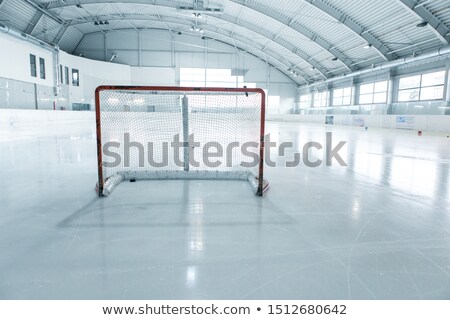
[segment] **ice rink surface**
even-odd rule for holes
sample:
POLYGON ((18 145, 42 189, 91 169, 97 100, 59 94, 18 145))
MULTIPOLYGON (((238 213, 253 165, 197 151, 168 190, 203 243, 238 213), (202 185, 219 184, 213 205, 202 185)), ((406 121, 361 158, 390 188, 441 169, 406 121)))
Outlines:
POLYGON ((426 135, 419 138, 415 132, 326 126, 269 122, 268 130, 276 142, 293 141, 299 152, 306 141, 324 142, 325 131, 332 131, 334 142, 349 141, 342 153, 349 166, 309 168, 303 165, 296 168, 265 168, 271 187, 264 198, 255 197, 246 182, 214 181, 151 181, 121 184, 109 198, 98 198, 94 191, 96 180, 96 149, 93 123, 79 122, 74 124, 56 124, 34 127, 3 126, 0 131, 0 299, 450 299, 450 139, 443 135, 426 135))

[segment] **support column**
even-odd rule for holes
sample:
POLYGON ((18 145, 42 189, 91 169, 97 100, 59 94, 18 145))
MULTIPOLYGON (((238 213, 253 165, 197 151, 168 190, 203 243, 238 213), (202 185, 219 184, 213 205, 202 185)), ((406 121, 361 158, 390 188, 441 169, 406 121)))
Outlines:
POLYGON ((327 87, 328 95, 328 99, 326 109, 327 107, 326 114, 333 114, 334 112, 333 105, 333 101, 334 95, 333 88, 331 84, 330 83, 327 87))
POLYGON ((389 72, 388 81, 388 92, 387 103, 386 114, 393 114, 393 103, 397 101, 396 93, 398 92, 398 80, 394 79, 392 71, 389 72))
POLYGON ((141 39, 141 34, 140 30, 137 30, 138 38, 138 65, 140 69, 142 66, 142 56, 141 39))
POLYGON ((188 172, 190 168, 189 162, 190 156, 189 135, 189 108, 188 99, 185 95, 182 99, 182 111, 183 127, 183 131, 184 163, 184 171, 188 172))
POLYGON ((35 100, 35 109, 38 110, 39 103, 38 102, 38 85, 36 84, 34 84, 34 88, 35 100))
POLYGON ((104 33, 104 58, 105 62, 108 62, 107 51, 107 35, 108 34, 104 33))
POLYGON ((359 103, 358 99, 360 90, 359 89, 359 85, 356 83, 355 78, 352 78, 351 80, 352 92, 351 102, 350 102, 352 107, 358 104, 359 103))
MULTIPOLYGON (((445 95, 446 107, 450 107, 450 59, 447 59, 446 65, 445 90, 445 95)), ((445 115, 450 114, 450 109, 444 109, 446 110, 445 115)))

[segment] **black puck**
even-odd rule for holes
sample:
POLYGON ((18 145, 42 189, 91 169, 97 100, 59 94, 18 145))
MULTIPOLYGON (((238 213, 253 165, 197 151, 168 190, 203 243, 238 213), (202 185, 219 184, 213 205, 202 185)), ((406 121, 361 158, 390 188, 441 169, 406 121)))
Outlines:
POLYGON ((131 183, 135 183, 136 181, 136 179, 131 179, 130 181, 131 183))

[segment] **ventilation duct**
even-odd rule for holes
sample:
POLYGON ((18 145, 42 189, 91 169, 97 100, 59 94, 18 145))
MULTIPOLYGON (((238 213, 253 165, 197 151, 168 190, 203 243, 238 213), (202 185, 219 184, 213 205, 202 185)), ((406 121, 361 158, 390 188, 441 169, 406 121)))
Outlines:
POLYGON ((32 36, 14 29, 2 23, 0 23, 0 31, 6 34, 8 34, 17 38, 21 40, 27 41, 36 45, 38 45, 44 48, 53 52, 59 52, 59 48, 57 46, 53 46, 38 39, 32 36))

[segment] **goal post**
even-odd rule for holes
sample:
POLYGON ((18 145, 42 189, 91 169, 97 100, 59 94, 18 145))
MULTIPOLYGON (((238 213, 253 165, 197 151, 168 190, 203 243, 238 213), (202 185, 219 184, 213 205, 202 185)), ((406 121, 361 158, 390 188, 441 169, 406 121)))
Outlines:
POLYGON ((265 111, 266 98, 264 90, 251 88, 208 88, 145 86, 100 86, 95 91, 98 177, 97 190, 99 196, 108 196, 122 181, 179 179, 200 180, 244 180, 249 182, 255 194, 261 197, 268 188, 269 184, 264 178, 264 157, 265 111))

